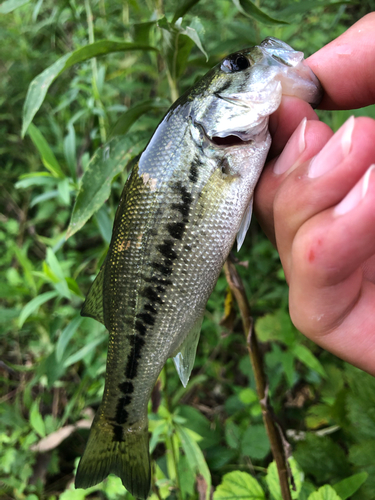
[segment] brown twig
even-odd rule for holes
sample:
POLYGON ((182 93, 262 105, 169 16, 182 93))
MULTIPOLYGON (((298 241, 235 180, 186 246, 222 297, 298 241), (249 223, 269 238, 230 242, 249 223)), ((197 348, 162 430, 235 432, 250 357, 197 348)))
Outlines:
POLYGON ((268 400, 268 387, 263 368, 262 360, 253 326, 253 320, 251 316, 250 306, 246 294, 242 281, 235 267, 229 256, 224 266, 225 275, 230 288, 238 304, 243 324, 243 328, 247 339, 247 344, 250 360, 253 368, 258 396, 261 406, 263 419, 274 459, 276 463, 280 482, 281 493, 283 500, 291 500, 291 496, 288 479, 288 466, 281 437, 273 419, 271 406, 268 400))

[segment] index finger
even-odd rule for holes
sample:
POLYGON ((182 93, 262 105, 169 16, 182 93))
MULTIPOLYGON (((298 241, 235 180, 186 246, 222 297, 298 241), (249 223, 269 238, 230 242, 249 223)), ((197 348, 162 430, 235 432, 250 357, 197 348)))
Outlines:
POLYGON ((357 22, 342 35, 305 60, 319 79, 325 91, 324 97, 319 108, 324 109, 350 109, 362 107, 375 103, 375 13, 370 13, 357 22))

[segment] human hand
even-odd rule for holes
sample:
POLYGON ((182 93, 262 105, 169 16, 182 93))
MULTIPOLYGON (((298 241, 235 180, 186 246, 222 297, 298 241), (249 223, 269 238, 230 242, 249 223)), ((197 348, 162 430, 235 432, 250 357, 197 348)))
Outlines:
MULTIPOLYGON (((290 315, 297 328, 315 342, 343 359, 375 375, 375 165, 375 134, 375 121, 365 117, 349 119, 334 135, 328 126, 318 120, 314 112, 306 103, 292 98, 285 98, 277 113, 271 117, 270 128, 273 139, 271 154, 272 159, 265 168, 255 192, 255 212, 264 230, 277 247, 290 289, 289 296, 290 315)), ((375 13, 364 17, 341 36, 309 58, 307 62, 320 80, 326 92, 321 107, 325 109, 350 109, 375 103, 375 13)))

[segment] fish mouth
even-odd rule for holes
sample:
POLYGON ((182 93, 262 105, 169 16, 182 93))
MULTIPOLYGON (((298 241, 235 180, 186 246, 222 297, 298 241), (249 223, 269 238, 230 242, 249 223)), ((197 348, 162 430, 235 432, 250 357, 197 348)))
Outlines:
POLYGON ((227 147, 240 146, 247 145, 253 142, 253 141, 254 140, 250 139, 245 140, 235 134, 229 134, 229 135, 221 137, 222 136, 214 136, 208 139, 217 146, 222 147, 227 147))

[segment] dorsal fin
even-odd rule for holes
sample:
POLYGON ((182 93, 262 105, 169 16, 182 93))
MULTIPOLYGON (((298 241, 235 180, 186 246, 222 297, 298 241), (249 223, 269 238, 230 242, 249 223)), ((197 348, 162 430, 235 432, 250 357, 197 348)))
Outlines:
POLYGON ((179 348, 177 354, 173 355, 173 359, 177 372, 184 387, 187 385, 191 372, 193 368, 196 354, 197 345, 198 345, 203 317, 203 315, 197 319, 192 328, 179 348))
POLYGON ((247 208, 246 209, 241 222, 240 227, 237 234, 237 251, 239 251, 242 245, 249 227, 250 225, 252 215, 253 205, 253 199, 252 197, 247 208))
POLYGON ((103 300, 103 285, 104 277, 105 261, 100 270, 91 287, 84 303, 81 310, 81 316, 85 316, 90 317, 100 322, 105 325, 104 319, 103 300))

